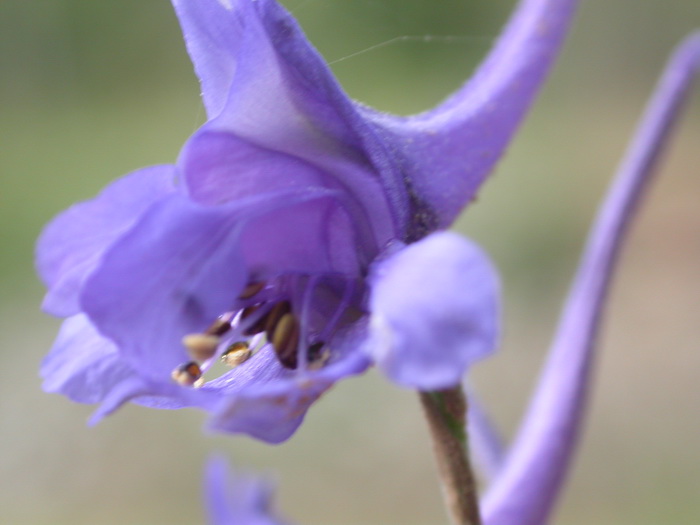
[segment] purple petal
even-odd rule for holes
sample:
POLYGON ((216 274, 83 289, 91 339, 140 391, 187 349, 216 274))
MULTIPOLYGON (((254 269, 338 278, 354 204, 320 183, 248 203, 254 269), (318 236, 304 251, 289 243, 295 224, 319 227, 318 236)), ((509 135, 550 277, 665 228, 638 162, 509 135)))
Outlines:
MULTIPOLYGON (((147 395, 160 397, 149 399, 148 405, 163 408, 194 406, 207 407, 206 394, 196 390, 180 388, 173 384, 158 384, 147 381, 126 364, 114 343, 99 334, 85 314, 79 314, 65 320, 52 349, 42 363, 40 373, 44 380, 43 387, 46 392, 65 394, 73 401, 87 404, 102 403, 91 419, 89 424, 94 424, 127 402, 139 396, 147 395)), ((214 404, 209 400, 209 405, 214 404)))
POLYGON ((300 158, 300 145, 290 144, 293 134, 288 135, 283 141, 267 146, 261 146, 228 132, 212 131, 212 126, 206 126, 188 141, 181 154, 179 164, 187 190, 194 200, 210 205, 225 203, 238 198, 276 190, 324 188, 336 191, 338 196, 343 196, 342 204, 352 221, 366 251, 373 256, 395 233, 394 223, 388 209, 381 186, 374 178, 368 175, 368 168, 337 154, 335 146, 330 153, 322 148, 308 158, 300 158))
POLYGON ((191 197, 198 202, 215 205, 225 203, 235 199, 257 194, 262 191, 287 190, 306 187, 323 187, 323 174, 313 166, 287 154, 257 146, 239 138, 234 134, 203 130, 192 137, 185 146, 179 162, 191 197))
POLYGON ((439 232, 406 247, 376 265, 371 279, 372 287, 370 301, 370 336, 367 348, 380 369, 394 381, 405 387, 432 390, 448 388, 460 383, 468 367, 494 350, 497 344, 499 319, 498 280, 492 265, 477 246, 453 233, 439 232))
POLYGON ((238 200, 225 206, 203 207, 177 195, 152 207, 130 231, 110 247, 99 266, 86 283, 82 296, 82 307, 101 332, 117 344, 123 357, 137 370, 151 378, 163 380, 179 364, 188 360, 180 339, 186 334, 201 332, 218 316, 231 309, 248 276, 248 268, 279 273, 299 268, 311 271, 326 271, 335 260, 317 240, 318 228, 311 231, 313 243, 306 242, 306 234, 289 237, 285 228, 276 236, 270 234, 265 216, 288 219, 291 226, 308 226, 307 215, 312 214, 320 221, 324 216, 311 201, 333 200, 327 192, 308 191, 304 193, 277 192, 238 200), (279 244, 280 249, 270 250, 270 243, 279 244), (291 207, 297 214, 287 215, 291 207))
POLYGON ((230 475, 225 460, 215 457, 209 460, 206 470, 205 497, 210 525, 282 525, 287 522, 277 517, 272 505, 273 491, 272 486, 263 480, 255 477, 238 473, 234 476, 230 475))
MULTIPOLYGON (((328 365, 322 369, 302 374, 294 373, 282 368, 277 362, 273 352, 268 348, 260 358, 260 362, 252 368, 252 372, 241 367, 240 373, 237 369, 220 380, 214 381, 210 386, 228 394, 209 421, 209 428, 219 432, 248 434, 252 437, 274 444, 285 441, 293 434, 302 422, 308 408, 337 381, 346 377, 364 372, 370 364, 369 360, 359 352, 350 353, 337 362, 328 365)), ((208 383, 202 389, 209 387, 208 383)))
MULTIPOLYGON (((239 144, 247 144, 247 153, 232 153, 239 159, 256 147, 302 159, 328 176, 332 175, 361 204, 382 244, 407 222, 408 200, 401 176, 372 128, 339 86, 321 57, 306 39, 295 20, 275 1, 238 1, 216 22, 207 22, 209 11, 220 11, 221 7, 208 0, 199 8, 184 2, 176 2, 190 52, 202 79, 205 102, 209 108, 216 106, 204 128, 205 132, 217 131, 231 134, 239 144), (221 61, 224 72, 220 75, 213 65, 221 61), (226 32, 237 35, 224 39, 218 35, 226 32), (205 23, 211 23, 211 34, 207 34, 205 23), (208 82, 210 75, 218 80, 208 82), (222 92, 224 84, 229 92, 222 92), (219 76, 229 79, 224 83, 219 76)), ((199 173, 184 168, 190 187, 197 188, 199 173)), ((280 170, 280 178, 285 179, 287 170, 280 170)), ((206 179, 207 187, 213 182, 210 175, 206 179)))
POLYGON ((200 331, 228 309, 246 279, 245 267, 230 264, 239 258, 237 240, 239 229, 234 226, 237 215, 216 209, 200 210, 179 195, 153 207, 132 230, 111 246, 104 256, 101 264, 86 282, 82 297, 83 308, 102 333, 113 340, 132 367, 154 378, 167 378, 175 366, 188 360, 180 341, 185 334, 200 331))
POLYGON ((114 344, 99 334, 91 324, 85 315, 79 314, 64 321, 55 343, 50 352, 43 361, 41 367, 41 375, 44 380, 43 387, 47 392, 58 393, 65 395, 75 402, 86 403, 96 403, 102 401, 108 393, 118 385, 131 380, 135 373, 121 359, 114 344))
POLYGON ((562 44, 577 2, 573 0, 523 0, 498 40, 497 44, 469 82, 440 106, 429 112, 405 119, 369 112, 366 113, 397 139, 397 145, 405 158, 402 169, 409 178, 412 188, 438 215, 438 227, 448 227, 464 205, 472 199, 483 181, 501 156, 542 84, 562 44))
POLYGON ((162 165, 139 170, 116 181, 105 188, 96 198, 73 206, 54 219, 44 230, 37 244, 37 268, 49 290, 42 304, 45 310, 55 315, 67 316, 79 313, 78 295, 85 280, 90 274, 107 248, 122 234, 129 229, 154 202, 174 191, 175 173, 173 165, 162 165))
POLYGON ((243 25, 237 9, 228 9, 220 0, 171 0, 181 24, 186 45, 201 84, 203 101, 209 118, 213 118, 221 112, 227 100, 232 80, 236 70, 238 52, 243 33, 243 25))
POLYGON ((509 454, 506 464, 485 498, 483 509, 484 522, 488 525, 540 525, 546 521, 563 486, 577 441, 585 407, 593 361, 596 339, 613 271, 634 212, 653 173, 653 169, 674 125, 693 76, 700 71, 700 33, 686 40, 677 51, 667 67, 591 230, 584 254, 564 308, 545 368, 517 439, 509 454))

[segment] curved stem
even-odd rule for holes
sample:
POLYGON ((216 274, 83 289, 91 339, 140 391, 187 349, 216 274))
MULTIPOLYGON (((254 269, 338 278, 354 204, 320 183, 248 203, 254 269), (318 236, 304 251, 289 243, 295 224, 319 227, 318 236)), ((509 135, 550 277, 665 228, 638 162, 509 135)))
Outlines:
POLYGON ((481 525, 476 486, 467 451, 466 416, 467 406, 465 397, 460 385, 448 390, 419 393, 421 401, 430 429, 445 501, 453 525, 481 525))

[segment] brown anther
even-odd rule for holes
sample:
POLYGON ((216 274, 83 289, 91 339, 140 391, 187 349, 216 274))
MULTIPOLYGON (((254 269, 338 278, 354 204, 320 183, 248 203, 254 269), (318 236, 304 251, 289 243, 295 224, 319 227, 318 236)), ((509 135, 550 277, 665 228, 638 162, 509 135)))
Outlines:
POLYGON ((192 386, 202 377, 202 371, 198 364, 194 362, 189 362, 184 364, 183 364, 174 369, 171 375, 172 379, 181 386, 192 386))
MULTIPOLYGON (((263 331, 264 331, 266 319, 266 315, 263 316, 245 329, 243 333, 248 336, 254 335, 263 331)), ((241 313, 241 321, 244 321, 252 315, 259 310, 262 304, 257 304, 244 308, 241 313)))
POLYGON ((299 340, 299 324, 295 316, 291 313, 284 313, 274 328, 272 335, 268 331, 268 339, 272 344, 280 363, 287 368, 294 369, 298 366, 297 352, 299 340))
POLYGON ((197 361, 204 361, 210 358, 215 354, 220 341, 219 337, 203 333, 187 334, 182 338, 182 343, 186 348, 190 356, 197 361))
POLYGON ((246 342, 241 341, 231 344, 226 351, 222 354, 221 359, 224 364, 232 368, 237 366, 246 361, 252 354, 249 346, 246 342))
POLYGON ((230 319, 223 317, 219 317, 206 329, 205 334, 219 337, 227 333, 231 328, 231 324, 230 319))
POLYGON ((238 298, 243 300, 248 299, 256 295, 265 288, 266 284, 263 280, 258 282, 251 282, 247 284, 247 285, 239 295, 238 298))
POLYGON ((280 301, 272 307, 265 317, 265 323, 264 330, 267 334, 268 340, 272 341, 272 334, 275 330, 278 324, 283 317, 291 312, 291 304, 287 301, 280 301))

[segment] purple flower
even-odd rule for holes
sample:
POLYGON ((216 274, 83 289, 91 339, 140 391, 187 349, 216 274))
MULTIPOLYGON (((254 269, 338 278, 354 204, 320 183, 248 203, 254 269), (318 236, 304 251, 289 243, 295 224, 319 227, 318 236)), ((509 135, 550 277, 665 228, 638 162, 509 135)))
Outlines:
POLYGON ((458 385, 469 365, 493 351, 498 337, 498 285, 492 265, 475 245, 441 229, 449 226, 463 206, 471 200, 505 148, 551 65, 573 13, 574 0, 523 0, 496 45, 471 81, 432 111, 406 118, 383 114, 348 99, 289 14, 273 0, 173 0, 202 89, 208 120, 185 144, 176 164, 141 169, 110 185, 96 199, 76 205, 57 217, 46 229, 38 242, 38 269, 48 288, 43 308, 67 319, 42 369, 46 390, 65 394, 75 401, 101 404, 94 421, 130 400, 159 408, 199 407, 211 413, 210 426, 220 431, 241 432, 273 443, 285 440, 299 426, 309 405, 341 378, 362 372, 374 362, 394 383, 426 391, 458 385), (213 366, 220 358, 235 367, 215 378, 213 366))
MULTIPOLYGON (((700 32, 695 32, 679 46, 669 63, 598 214, 560 319, 549 355, 522 425, 512 446, 505 451, 480 405, 470 396, 470 442, 491 484, 482 502, 482 520, 485 525, 545 525, 564 486, 573 457, 583 419, 595 354, 596 340, 604 313, 605 303, 617 261, 636 210, 654 174, 654 168, 672 132, 693 79, 700 71, 700 32)), ((216 502, 226 501, 219 491, 216 502)), ((232 494, 229 501, 239 504, 232 494)), ((211 494, 217 494, 212 484, 211 494)))
POLYGON ((211 525, 282 525, 288 522, 277 517, 273 505, 273 487, 264 480, 253 476, 237 473, 233 475, 229 473, 226 463, 222 458, 215 457, 210 459, 206 467, 205 490, 205 501, 211 525))

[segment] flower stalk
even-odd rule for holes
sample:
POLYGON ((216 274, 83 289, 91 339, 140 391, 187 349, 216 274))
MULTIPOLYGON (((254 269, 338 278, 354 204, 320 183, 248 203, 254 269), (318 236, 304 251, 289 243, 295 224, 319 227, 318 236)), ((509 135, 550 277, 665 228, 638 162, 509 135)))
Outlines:
POLYGON ((419 393, 420 398, 430 430, 445 502, 449 515, 454 525, 481 525, 481 520, 479 510, 476 483, 471 468, 468 452, 466 425, 467 401, 460 385, 446 390, 419 393))

